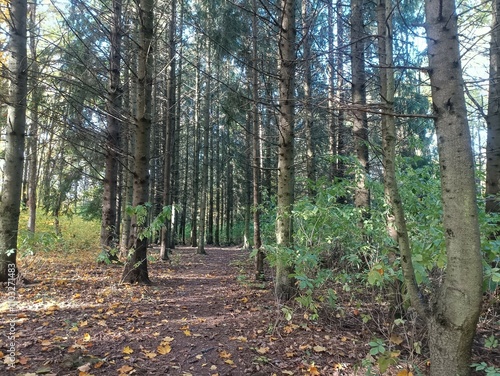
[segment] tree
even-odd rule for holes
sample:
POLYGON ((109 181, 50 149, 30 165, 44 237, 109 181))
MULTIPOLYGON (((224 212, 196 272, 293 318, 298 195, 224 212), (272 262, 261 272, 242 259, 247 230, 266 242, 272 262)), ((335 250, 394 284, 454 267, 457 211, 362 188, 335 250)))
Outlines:
POLYGON ((290 250, 293 246, 293 219, 294 189, 294 124, 295 92, 296 42, 296 33, 295 0, 281 0, 279 28, 279 104, 279 119, 278 128, 279 132, 278 161, 278 187, 276 233, 278 252, 289 256, 278 255, 276 269, 275 294, 280 301, 289 300, 295 293, 295 281, 291 276, 293 269, 290 263, 290 250))
POLYGON ((464 84, 462 76, 457 25, 457 16, 454 0, 431 1, 426 0, 425 5, 429 66, 440 169, 443 212, 443 221, 447 259, 446 275, 442 284, 436 292, 428 318, 428 325, 430 338, 431 368, 431 375, 469 375, 472 343, 481 308, 482 296, 482 267, 474 169, 475 171, 464 93, 464 84))
POLYGON ((140 212, 148 202, 149 178, 149 157, 151 118, 152 76, 152 65, 153 55, 152 46, 154 16, 153 12, 154 2, 150 0, 142 0, 138 3, 139 25, 139 55, 138 62, 137 119, 135 138, 133 197, 132 205, 135 211, 131 219, 131 231, 128 244, 129 254, 122 276, 121 281, 131 283, 150 284, 147 265, 147 256, 148 238, 143 234, 144 216, 140 212))
POLYGON ((500 4, 499 0, 492 1, 492 17, 493 19, 491 32, 490 51, 490 76, 488 102, 487 125, 486 170, 486 211, 492 213, 499 213, 500 209, 498 193, 500 192, 500 23, 498 15, 500 4))
POLYGON ((251 72, 252 105, 251 117, 253 137, 252 138, 252 155, 253 163, 252 167, 253 209, 253 220, 254 234, 253 238, 256 255, 255 256, 255 276, 256 280, 262 280, 264 277, 264 262, 265 254, 262 248, 261 230, 260 221, 261 210, 260 206, 262 201, 261 196, 261 150, 259 109, 258 108, 259 98, 258 91, 259 87, 258 70, 258 52, 257 43, 258 39, 257 18, 258 9, 256 0, 252 0, 252 49, 251 72))
POLYGON ((16 263, 18 231, 20 211, 25 142, 27 84, 28 80, 27 69, 27 0, 14 0, 9 3, 9 37, 7 73, 9 81, 9 87, 7 111, 5 159, 0 189, 0 282, 7 282, 13 274, 14 268, 17 276, 17 268, 16 263))
POLYGON ((106 154, 105 155, 105 169, 102 214, 101 229, 101 245, 108 254, 109 260, 118 260, 118 255, 110 251, 116 247, 117 233, 117 200, 118 178, 118 159, 120 146, 121 130, 121 109, 122 91, 120 79, 121 47, 121 28, 122 6, 121 0, 113 0, 112 7, 112 23, 110 29, 110 49, 109 82, 107 104, 106 154))
POLYGON ((352 80, 353 126, 354 145, 356 157, 359 164, 359 170, 356 177, 356 188, 354 200, 355 206, 362 209, 365 215, 370 205, 370 200, 369 191, 367 187, 367 176, 369 171, 368 138, 368 126, 366 108, 366 86, 365 57, 365 32, 363 16, 363 8, 364 0, 351 0, 351 58, 352 80))

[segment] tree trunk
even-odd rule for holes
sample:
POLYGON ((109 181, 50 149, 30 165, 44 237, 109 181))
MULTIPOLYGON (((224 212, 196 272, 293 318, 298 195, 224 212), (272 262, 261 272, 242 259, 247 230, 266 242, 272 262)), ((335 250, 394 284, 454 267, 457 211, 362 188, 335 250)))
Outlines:
MULTIPOLYGON (((135 144, 135 160, 133 190, 133 207, 137 208, 148 203, 149 175, 149 158, 151 119, 152 67, 153 54, 152 49, 153 25, 154 16, 153 11, 154 2, 150 0, 140 0, 138 7, 140 30, 138 72, 137 118, 135 144)), ((128 283, 150 284, 147 265, 147 255, 148 239, 142 236, 144 223, 141 223, 137 215, 133 215, 131 221, 131 230, 128 247, 130 254, 125 265, 121 281, 128 283)))
POLYGON ((493 19, 491 32, 490 51, 490 74, 488 102, 487 125, 486 168, 486 211, 489 213, 496 213, 500 212, 500 197, 498 197, 500 190, 500 23, 498 15, 500 4, 500 0, 493 0, 493 12, 492 17, 493 19))
POLYGON ((191 247, 197 247, 198 243, 198 236, 197 232, 198 228, 198 212, 199 190, 199 159, 201 144, 200 137, 201 139, 200 121, 199 116, 200 108, 200 73, 201 75, 199 63, 198 65, 196 75, 196 85, 194 117, 195 131, 195 141, 193 146, 194 150, 193 165, 193 177, 192 182, 193 186, 192 197, 191 240, 191 247))
POLYGON ((26 0, 10 0, 9 27, 9 42, 8 49, 9 53, 7 75, 8 73, 9 85, 5 143, 5 157, 3 169, 3 178, 0 183, 0 282, 6 282, 17 274, 16 258, 17 252, 18 226, 20 213, 25 141, 27 82, 27 4, 26 0))
MULTIPOLYGON (((168 52, 167 61, 169 64, 166 77, 166 91, 165 126, 164 161, 163 170, 164 177, 163 182, 163 206, 170 206, 173 202, 172 188, 173 164, 173 158, 175 150, 175 146, 176 118, 175 114, 176 108, 176 77, 175 72, 176 66, 175 53, 175 30, 176 24, 175 20, 176 10, 176 1, 172 1, 169 29, 169 36, 167 46, 168 52)), ((172 219, 167 219, 161 233, 161 244, 160 253, 162 260, 169 260, 169 256, 172 234, 172 219)), ((175 215, 174 210, 171 214, 175 215)))
POLYGON ((291 257, 289 250, 293 247, 293 217, 294 191, 294 108, 294 81, 296 61, 296 51, 295 38, 296 34, 295 15, 295 0, 281 0, 281 12, 279 38, 280 65, 279 70, 279 90, 280 104, 279 108, 278 177, 278 189, 276 235, 279 252, 284 254, 278 256, 276 269, 275 293, 278 300, 283 301, 290 300, 295 293, 295 282, 291 275, 293 268, 290 264, 289 256, 291 257))
POLYGON ((368 139, 368 130, 367 115, 365 110, 366 102, 366 84, 365 61, 365 32, 363 18, 363 0, 351 0, 351 49, 352 85, 353 119, 353 131, 355 151, 359 166, 356 176, 356 189, 354 199, 355 206, 361 209, 364 215, 366 215, 370 205, 370 198, 369 191, 367 187, 367 178, 369 170, 368 139))
POLYGON ((482 269, 474 171, 474 163, 464 95, 464 85, 461 68, 455 2, 451 0, 432 1, 426 0, 425 5, 429 66, 441 178, 443 210, 443 223, 447 256, 446 276, 432 303, 432 315, 429 321, 431 364, 431 376, 451 375, 467 375, 471 373, 470 363, 472 342, 481 309, 482 291, 482 269))
POLYGON ((260 227, 261 201, 261 146, 259 118, 259 110, 258 106, 259 100, 258 88, 259 90, 258 69, 258 50, 257 46, 258 40, 257 15, 258 13, 257 0, 252 0, 253 9, 252 20, 252 111, 252 129, 253 133, 252 144, 252 150, 253 164, 252 168, 253 182, 253 224, 254 230, 253 239, 256 252, 255 257, 255 280, 264 280, 264 264, 265 254, 262 248, 262 243, 260 227))
POLYGON ((113 261, 118 261, 118 255, 112 251, 116 246, 117 232, 117 199, 118 177, 118 159, 120 146, 121 114, 121 106, 122 92, 120 78, 121 44, 121 23, 122 5, 121 0, 113 0, 112 4, 113 14, 112 24, 110 30, 110 50, 109 85, 108 91, 107 114, 106 147, 105 168, 101 229, 101 246, 108 254, 108 258, 113 261))
POLYGON ((211 52, 210 43, 207 38, 207 76, 205 97, 203 127, 204 132, 203 145, 202 179, 201 196, 199 235, 197 254, 206 254, 205 247, 206 218, 208 190, 208 178, 209 162, 210 124, 211 88, 211 79, 210 75, 211 71, 211 52))
POLYGON ((35 2, 29 5, 30 11, 29 19, 30 25, 29 24, 30 34, 29 43, 31 55, 31 75, 30 79, 31 83, 31 123, 29 133, 30 137, 28 142, 29 156, 28 181, 28 208, 29 212, 28 225, 28 230, 33 233, 35 232, 36 224, 37 197, 38 175, 38 145, 39 113, 39 108, 42 97, 42 93, 38 82, 40 73, 39 70, 37 48, 37 41, 36 34, 39 29, 37 25, 37 4, 35 2))
POLYGON ((310 198, 314 200, 316 192, 315 187, 316 177, 315 148, 313 134, 313 124, 312 85, 312 74, 311 70, 312 60, 311 48, 312 40, 312 36, 313 18, 315 14, 311 9, 310 0, 302 0, 302 10, 303 48, 304 72, 304 80, 303 84, 304 94, 304 116, 306 143, 306 171, 308 191, 310 198))

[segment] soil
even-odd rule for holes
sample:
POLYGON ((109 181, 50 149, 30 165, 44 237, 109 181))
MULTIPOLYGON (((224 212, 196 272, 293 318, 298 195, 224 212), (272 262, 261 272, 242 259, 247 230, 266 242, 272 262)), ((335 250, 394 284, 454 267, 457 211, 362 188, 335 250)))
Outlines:
MULTIPOLYGON (((181 247, 174 250, 170 263, 158 261, 150 263, 149 272, 153 286, 135 286, 118 284, 123 267, 97 265, 90 255, 74 255, 70 257, 42 257, 22 266, 27 276, 36 275, 41 281, 33 285, 16 286, 15 312, 12 317, 5 287, 0 292, 0 331, 2 335, 0 339, 0 375, 194 375, 255 375, 364 375, 372 367, 376 375, 378 354, 368 355, 376 338, 383 339, 394 361, 385 375, 408 375, 405 370, 428 374, 428 363, 425 354, 424 333, 418 330, 418 322, 393 328, 388 323, 384 302, 375 302, 369 292, 338 292, 337 307, 321 312, 318 318, 291 303, 284 307, 274 300, 271 270, 267 271, 268 282, 253 282, 252 267, 248 252, 237 248, 206 248, 208 255, 197 255, 194 248, 181 247), (15 321, 16 353, 14 368, 8 365, 9 342, 6 335, 13 317, 15 321), (364 302, 353 298, 358 293, 364 302), (421 346, 420 355, 414 346, 421 346)), ((500 351, 485 352, 480 340, 475 349, 475 360, 488 360, 492 365, 500 351)), ((156 249, 150 253, 158 259, 156 249)))

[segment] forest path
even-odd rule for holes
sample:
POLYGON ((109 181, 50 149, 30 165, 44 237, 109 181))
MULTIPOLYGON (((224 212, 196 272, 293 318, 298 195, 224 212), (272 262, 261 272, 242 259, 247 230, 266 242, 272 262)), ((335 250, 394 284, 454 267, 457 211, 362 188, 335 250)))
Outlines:
MULTIPOLYGON (((194 247, 179 247, 173 251, 170 263, 160 261, 158 249, 152 249, 149 254, 156 260, 148 265, 153 286, 119 285, 122 267, 97 265, 95 261, 95 253, 87 252, 68 254, 41 254, 20 266, 29 279, 35 276, 43 281, 35 285, 18 287, 15 306, 16 364, 12 369, 0 361, 0 375, 32 376, 37 375, 77 376, 108 375, 236 376, 240 375, 267 376, 277 375, 334 376, 359 374, 353 369, 367 354, 367 344, 373 333, 368 332, 356 310, 350 310, 341 318, 316 323, 290 301, 288 310, 294 317, 288 321, 274 298, 272 282, 256 283, 252 281, 253 265, 248 252, 237 248, 206 248, 208 255, 197 255, 194 247)), ((9 329, 8 306, 4 303, 0 307, 0 331, 9 329)), ((8 352, 8 343, 2 334, 0 342, 0 358, 8 352)), ((0 291, 0 303, 5 301, 6 291, 0 291)), ((351 303, 346 295, 346 310, 351 303)), ((268 269, 267 278, 273 277, 268 269)))
MULTIPOLYGON (((194 375, 261 375, 304 374, 297 369, 307 369, 303 356, 285 348, 290 345, 279 332, 278 325, 284 326, 282 315, 274 299, 271 282, 256 284, 251 281, 252 265, 248 252, 237 248, 206 248, 208 255, 197 255, 194 247, 179 247, 173 251, 170 263, 159 261, 158 250, 152 249, 149 254, 157 260, 149 264, 149 273, 154 285, 148 286, 119 285, 122 267, 97 265, 91 253, 61 255, 40 254, 22 266, 25 275, 42 280, 36 285, 18 286, 15 305, 16 364, 12 368, 0 361, 0 375, 79 375, 194 375)), ((9 325, 6 291, 0 291, 0 330, 5 330, 9 325)), ((3 335, 0 339, 0 358, 8 353, 8 343, 3 335)), ((297 332, 297 326, 289 326, 288 333, 297 332)))

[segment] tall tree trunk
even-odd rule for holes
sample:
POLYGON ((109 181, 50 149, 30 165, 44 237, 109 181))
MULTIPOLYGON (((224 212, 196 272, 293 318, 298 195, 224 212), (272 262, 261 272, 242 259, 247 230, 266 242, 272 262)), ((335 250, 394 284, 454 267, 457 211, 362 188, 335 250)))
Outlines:
POLYGON ((367 185, 367 178, 369 170, 368 139, 368 130, 367 115, 365 110, 366 100, 366 84, 365 61, 365 32, 363 18, 363 0, 351 0, 351 56, 352 78, 353 126, 354 145, 356 155, 359 165, 359 170, 356 176, 356 188, 354 200, 355 206, 361 209, 366 216, 370 204, 370 200, 369 191, 367 185))
MULTIPOLYGON (((166 85, 165 133, 164 156, 164 161, 163 172, 164 176, 163 187, 163 206, 171 206, 173 202, 172 187, 172 178, 173 158, 175 150, 176 114, 176 84, 175 35, 175 30, 176 24, 175 20, 176 10, 176 1, 172 1, 169 29, 169 36, 167 45, 168 51, 167 61, 169 62, 168 73, 166 85)), ((172 220, 168 218, 162 230, 160 255, 163 260, 169 260, 169 251, 172 241, 172 220)))
MULTIPOLYGON (((349 131, 346 125, 346 112, 343 108, 347 101, 346 96, 345 62, 346 58, 344 52, 345 39, 344 22, 342 15, 342 2, 338 0, 336 5, 337 11, 337 47, 338 51, 337 66, 337 79, 339 108, 337 114, 338 118, 337 131, 337 148, 336 177, 341 179, 344 178, 346 171, 346 166, 344 158, 347 156, 347 150, 349 131)), ((344 196, 338 200, 342 202, 346 201, 344 196)))
POLYGON ((252 117, 251 115, 253 136, 252 143, 252 150, 253 164, 252 168, 253 180, 253 224, 254 230, 253 239, 256 252, 255 257, 255 280, 264 280, 264 264, 265 254, 262 248, 262 244, 260 224, 261 204, 261 138, 258 102, 259 104, 259 95, 258 91, 259 87, 258 70, 258 46, 257 48, 258 38, 257 17, 258 11, 257 0, 252 0, 253 9, 252 18, 252 75, 252 117))
MULTIPOLYGON (((138 71, 137 121, 135 142, 133 196, 133 208, 145 205, 148 201, 149 177, 149 156, 151 121, 152 65, 153 55, 152 48, 153 26, 154 15, 153 10, 154 4, 153 0, 140 0, 138 7, 140 29, 138 71)), ((140 234, 145 223, 141 223, 137 215, 133 215, 131 221, 131 230, 128 247, 130 254, 127 260, 122 276, 122 282, 147 284, 151 283, 148 273, 147 264, 147 253, 148 239, 140 234)))
POLYGON ((313 134, 313 126, 314 122, 313 115, 312 92, 312 72, 311 68, 312 62, 311 46, 312 42, 312 30, 314 13, 312 12, 310 0, 302 0, 302 10, 303 48, 304 72, 304 80, 303 84, 304 94, 304 117, 306 141, 306 173, 308 181, 308 194, 313 200, 316 193, 315 187, 316 177, 315 148, 313 134))
POLYGON ((27 4, 26 0, 13 0, 9 3, 9 42, 8 49, 9 53, 7 74, 9 79, 9 87, 7 112, 5 157, 3 171, 3 177, 0 188, 0 282, 7 282, 12 277, 17 275, 17 268, 16 264, 18 229, 20 210, 24 159, 26 116, 27 77, 27 4))
POLYGON ((30 79, 31 83, 31 123, 29 132, 30 136, 28 140, 29 157, 28 180, 28 208, 29 212, 28 225, 28 230, 33 233, 35 232, 36 224, 37 197, 38 175, 38 146, 39 110, 42 94, 40 87, 38 83, 40 73, 39 71, 37 47, 37 31, 39 28, 37 25, 37 5, 36 1, 29 5, 30 10, 29 19, 29 29, 30 31, 29 44, 31 56, 31 75, 30 79))
MULTIPOLYGON (((123 186, 121 190, 122 196, 121 215, 122 221, 121 225, 120 244, 120 253, 122 258, 126 257, 128 252, 128 240, 130 236, 131 222, 131 218, 127 211, 127 207, 132 206, 133 186, 133 179, 134 163, 132 153, 135 148, 135 138, 134 125, 131 120, 136 118, 137 112, 137 79, 131 78, 130 71, 135 72, 137 67, 137 60, 134 58, 129 58, 128 65, 130 68, 124 71, 124 96, 123 100, 129 109, 127 116, 127 122, 122 123, 123 128, 121 140, 122 160, 123 171, 122 172, 122 178, 123 186)), ((130 51, 128 47, 131 43, 127 43, 128 55, 130 51)))
POLYGON ((474 162, 464 94, 464 84, 462 75, 457 27, 457 16, 454 0, 442 0, 438 1, 426 0, 425 5, 429 66, 441 178, 443 210, 443 223, 447 256, 446 276, 434 299, 429 324, 431 363, 431 375, 469 375, 471 371, 470 364, 472 342, 481 309, 482 291, 482 268, 474 170, 474 162))
POLYGON ((206 67, 208 73, 206 78, 207 80, 205 90, 204 116, 203 123, 203 151, 202 174, 201 198, 199 232, 199 238, 197 250, 197 254, 206 254, 205 247, 206 218, 208 190, 208 179, 209 161, 210 125, 211 123, 210 118, 211 96, 211 48, 209 40, 207 38, 207 69, 206 67))
POLYGON ((121 45, 121 28, 122 6, 121 0, 113 0, 112 5, 113 14, 112 23, 110 30, 110 58, 107 112, 106 147, 104 184, 101 229, 101 236, 100 240, 101 246, 108 254, 109 260, 118 260, 117 254, 112 251, 116 246, 117 232, 117 199, 118 177, 118 160, 120 145, 121 121, 121 107, 122 91, 120 79, 121 45))
POLYGON ((487 125, 487 139, 486 156, 487 160, 486 165, 486 211, 489 213, 496 213, 500 212, 500 199, 498 195, 500 191, 500 23, 498 14, 500 7, 500 0, 493 0, 493 7, 491 36, 490 47, 490 74, 488 102, 487 125))
POLYGON ((288 250, 293 247, 293 217, 294 193, 294 121, 295 117, 294 110, 295 95, 294 90, 294 84, 296 60, 296 47, 295 0, 281 0, 279 39, 279 95, 280 99, 278 127, 279 131, 278 170, 278 189, 276 235, 279 252, 284 254, 278 256, 276 269, 275 293, 278 300, 283 301, 291 299, 295 292, 295 282, 291 275, 293 269, 288 258, 292 256, 288 250))
MULTIPOLYGON (((193 146, 194 150, 193 165, 192 196, 191 241, 191 247, 197 247, 198 243, 198 222, 199 188, 199 160, 201 145, 201 128, 199 115, 200 109, 200 92, 201 88, 200 77, 201 71, 199 62, 198 64, 196 73, 195 98, 194 120, 195 130, 195 141, 193 146)), ((200 48, 198 45, 198 51, 200 48)))

